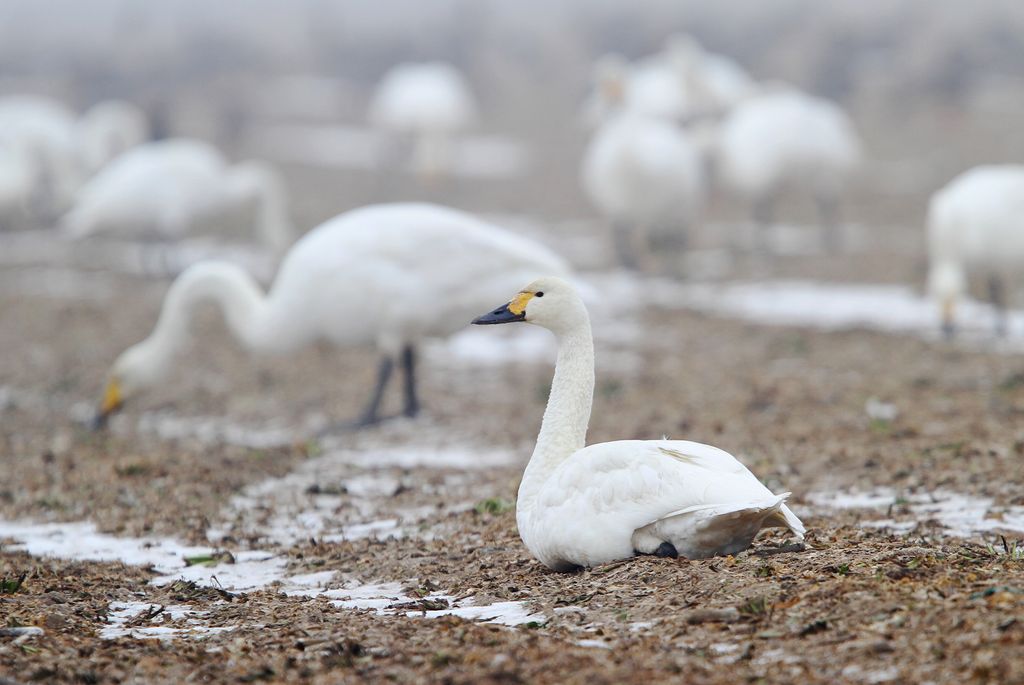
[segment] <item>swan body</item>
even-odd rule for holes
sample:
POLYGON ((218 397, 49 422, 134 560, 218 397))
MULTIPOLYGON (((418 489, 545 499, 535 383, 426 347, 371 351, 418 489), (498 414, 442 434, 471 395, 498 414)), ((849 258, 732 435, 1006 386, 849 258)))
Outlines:
MULTIPOLYGON (((964 295, 969 274, 975 272, 989 277, 990 295, 998 310, 1004 309, 1003 280, 1020 273, 1024 263, 1024 165, 991 165, 975 167, 961 174, 932 196, 929 207, 927 230, 929 261, 929 290, 940 304, 944 329, 952 333, 957 302, 964 295)), ((997 331, 1005 333, 1005 312, 999 311, 997 319, 997 331)))
POLYGON ((39 96, 24 96, 0 97, 0 129, 7 140, 14 141, 32 161, 32 165, 39 173, 35 175, 36 186, 31 193, 42 211, 47 214, 58 213, 67 207, 75 191, 86 178, 78 156, 78 141, 76 137, 76 121, 74 113, 59 102, 39 96))
POLYGON ((620 256, 627 265, 634 259, 626 253, 648 250, 648 235, 684 237, 685 231, 699 216, 703 205, 705 182, 700 148, 686 131, 663 119, 624 112, 605 122, 595 133, 587 148, 582 165, 582 185, 592 203, 618 232, 627 231, 635 247, 630 251, 620 246, 620 256))
POLYGON ((584 446, 594 390, 593 343, 587 309, 569 284, 557 277, 544 277, 529 284, 510 303, 476 319, 473 323, 490 324, 524 321, 543 326, 556 334, 559 346, 554 378, 536 446, 524 473, 517 499, 517 523, 523 543, 538 560, 557 572, 593 566, 640 554, 697 558, 735 553, 749 546, 759 530, 766 527, 786 527, 802 539, 805 527, 784 503, 789 493, 774 495, 746 467, 725 451, 703 444, 680 440, 618 441, 584 446))
POLYGON ((412 164, 417 172, 428 175, 446 171, 452 162, 451 139, 473 124, 477 116, 477 107, 472 93, 462 74, 451 65, 439 62, 401 64, 391 69, 383 78, 377 88, 370 106, 369 119, 373 126, 392 135, 410 137, 413 143, 412 164))
POLYGON ((840 191, 847 178, 859 162, 860 145, 851 123, 841 109, 830 102, 790 89, 756 95, 738 105, 722 123, 716 148, 720 171, 725 182, 734 191, 750 199, 764 199, 776 193, 783 187, 791 184, 809 187, 816 196, 833 196, 840 191))
POLYGON ((104 418, 130 396, 166 378, 186 341, 193 309, 201 301, 211 300, 219 305, 233 334, 244 346, 257 352, 284 353, 320 339, 342 347, 374 345, 383 355, 378 385, 364 418, 366 424, 376 420, 382 392, 395 362, 400 360, 406 371, 406 414, 415 414, 418 408, 413 386, 413 353, 424 338, 445 337, 461 329, 475 313, 525 278, 548 272, 568 273, 566 262, 544 247, 463 212, 432 204, 384 204, 361 208, 339 215, 307 233, 288 251, 266 296, 248 274, 235 265, 218 262, 200 263, 184 271, 169 289, 155 329, 147 339, 125 351, 112 367, 100 414, 104 418))
POLYGON ((142 236, 168 240, 180 238, 194 230, 197 223, 220 212, 255 205, 258 236, 271 247, 282 250, 290 243, 293 231, 286 212, 286 196, 282 181, 269 166, 256 162, 249 162, 230 167, 220 152, 207 143, 188 139, 169 139, 136 145, 108 164, 78 192, 74 206, 63 219, 64 228, 75 237, 102 234, 137 237, 142 236))
POLYGON ((30 218, 40 181, 41 171, 38 166, 39 160, 17 140, 9 139, 0 134, 0 230, 30 218))
POLYGON ((829 102, 791 89, 754 96, 741 104, 723 121, 717 147, 718 159, 723 179, 733 190, 749 198, 761 198, 774 193, 787 184, 800 184, 812 188, 817 193, 835 193, 841 188, 846 178, 859 161, 860 146, 852 125, 842 110, 829 102))

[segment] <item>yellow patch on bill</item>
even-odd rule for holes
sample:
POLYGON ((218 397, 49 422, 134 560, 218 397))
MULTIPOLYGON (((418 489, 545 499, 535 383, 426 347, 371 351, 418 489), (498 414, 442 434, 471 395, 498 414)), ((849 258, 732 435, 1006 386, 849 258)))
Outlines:
POLYGON ((508 307, 509 311, 518 316, 524 313, 528 303, 534 296, 534 294, 530 292, 521 292, 509 302, 508 307))
POLYGON ((120 385, 116 379, 110 379, 107 384, 104 393, 100 409, 101 413, 105 415, 109 414, 119 408, 122 402, 120 385))

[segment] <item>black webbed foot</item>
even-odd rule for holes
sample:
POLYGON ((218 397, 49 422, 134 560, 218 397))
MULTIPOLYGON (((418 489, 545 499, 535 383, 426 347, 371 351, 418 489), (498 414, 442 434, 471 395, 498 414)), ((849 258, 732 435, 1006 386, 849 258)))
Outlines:
POLYGON ((654 551, 654 556, 664 558, 678 558, 678 552, 675 546, 669 542, 664 542, 654 551))

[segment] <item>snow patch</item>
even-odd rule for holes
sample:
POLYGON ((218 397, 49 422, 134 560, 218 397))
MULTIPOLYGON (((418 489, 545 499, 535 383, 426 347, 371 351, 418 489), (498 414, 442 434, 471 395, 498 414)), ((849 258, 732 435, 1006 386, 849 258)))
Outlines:
POLYGON ((1024 533, 1024 506, 995 507, 992 498, 976 496, 941 490, 930 493, 898 494, 891 488, 881 488, 868 492, 825 492, 808 494, 807 499, 817 506, 828 509, 887 509, 887 518, 862 520, 859 524, 865 527, 885 528, 900 532, 911 532, 921 523, 934 521, 944 528, 947 534, 957 537, 972 537, 978 534, 1002 530, 1024 533))

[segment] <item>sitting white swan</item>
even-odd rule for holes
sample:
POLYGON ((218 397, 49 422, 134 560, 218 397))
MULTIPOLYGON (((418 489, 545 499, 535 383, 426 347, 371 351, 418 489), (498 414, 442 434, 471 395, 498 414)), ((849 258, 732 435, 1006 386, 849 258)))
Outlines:
POLYGON ((988 278, 989 297, 996 310, 996 332, 1000 335, 1006 334, 1006 281, 1019 278, 1024 259, 1024 165, 990 165, 976 167, 961 174, 935 193, 930 201, 927 231, 929 259, 929 291, 940 303, 943 329, 947 336, 954 333, 956 305, 967 289, 968 274, 972 272, 988 278))
POLYGON ((759 530, 766 527, 787 527, 802 540, 805 526, 784 504, 789 494, 774 495, 741 463, 721 449, 694 442, 673 440, 619 441, 584 446, 594 391, 594 354, 589 315, 581 299, 568 283, 556 277, 544 277, 531 283, 507 304, 472 321, 476 324, 495 324, 524 321, 550 329, 558 338, 558 355, 551 391, 534 452, 525 470, 517 498, 517 523, 523 543, 537 559, 557 572, 592 566, 640 554, 693 558, 732 554, 748 547, 759 530))
POLYGON ((293 242, 293 228, 287 214, 287 199, 284 185, 276 172, 266 163, 251 161, 229 167, 222 154, 210 144, 192 139, 168 139, 136 145, 105 166, 77 194, 74 206, 62 219, 63 227, 74 237, 102 234, 167 239, 178 239, 195 230, 196 224, 210 217, 255 205, 257 234, 263 243, 280 252, 293 242))
POLYGON ((415 348, 424 338, 447 337, 463 328, 470 317, 526 279, 548 272, 567 274, 567 264, 544 246, 454 209, 428 204, 385 204, 355 209, 325 222, 302 237, 285 256, 271 289, 265 296, 250 276, 234 263, 206 262, 193 265, 177 278, 166 295, 157 325, 148 338, 124 351, 112 366, 97 419, 98 426, 130 396, 167 378, 178 353, 185 345, 194 308, 203 301, 214 301, 222 311, 231 331, 245 347, 256 352, 287 352, 321 339, 339 346, 375 345, 382 355, 376 388, 358 426, 378 422, 381 399, 396 362, 404 366, 405 415, 414 416, 419 408, 414 379, 415 348))

